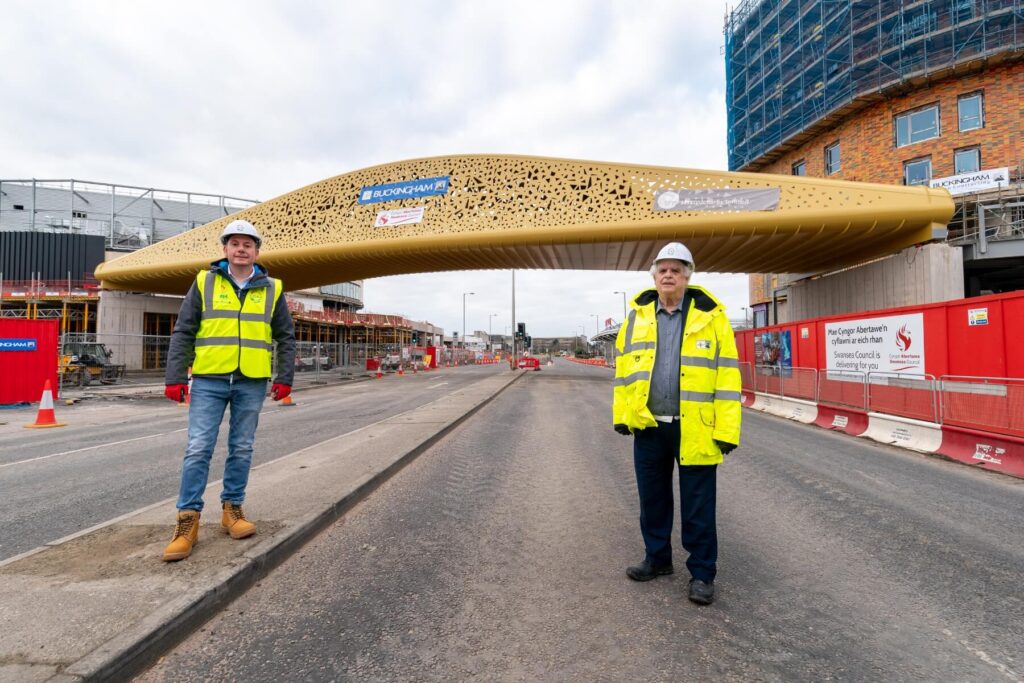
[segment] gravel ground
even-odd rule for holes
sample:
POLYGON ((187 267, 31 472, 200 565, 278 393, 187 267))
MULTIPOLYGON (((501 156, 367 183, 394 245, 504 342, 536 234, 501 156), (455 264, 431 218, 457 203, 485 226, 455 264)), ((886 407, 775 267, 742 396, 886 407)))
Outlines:
POLYGON ((643 557, 629 439, 610 431, 610 371, 560 362, 520 380, 140 677, 143 681, 521 680, 1014 681, 1024 672, 1024 609, 1020 589, 1024 560, 1024 483, 746 411, 743 444, 719 470, 720 564, 715 605, 701 608, 686 601, 685 556, 675 538, 677 574, 639 585, 626 579, 623 568, 643 557))

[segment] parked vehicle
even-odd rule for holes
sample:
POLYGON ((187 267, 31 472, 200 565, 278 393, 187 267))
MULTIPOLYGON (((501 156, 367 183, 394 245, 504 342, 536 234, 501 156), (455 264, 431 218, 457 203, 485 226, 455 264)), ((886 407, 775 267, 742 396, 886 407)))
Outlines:
POLYGON ((300 348, 295 358, 295 371, 311 371, 316 370, 318 362, 320 370, 329 370, 333 367, 333 363, 329 353, 323 348, 318 349, 315 347, 309 349, 300 348))
POLYGON ((536 371, 540 371, 540 361, 538 358, 530 356, 524 356, 519 359, 518 366, 519 369, 532 369, 536 371))
POLYGON ((113 384, 123 379, 125 372, 125 365, 111 363, 113 352, 106 349, 104 344, 96 342, 65 342, 61 352, 59 369, 63 384, 73 386, 89 386, 94 380, 104 384, 113 384))

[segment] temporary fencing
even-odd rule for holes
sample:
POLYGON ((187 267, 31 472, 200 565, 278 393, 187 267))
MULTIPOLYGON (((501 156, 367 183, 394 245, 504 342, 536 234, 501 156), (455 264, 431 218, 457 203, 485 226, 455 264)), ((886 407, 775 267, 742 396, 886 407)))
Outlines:
POLYGON ((988 377, 978 377, 946 375, 940 378, 939 403, 941 407, 941 421, 945 424, 972 429, 979 429, 1024 438, 1024 379, 988 377))
POLYGON ((819 371, 813 368, 782 367, 775 365, 753 365, 747 362, 740 362, 740 372, 744 390, 770 396, 799 399, 834 408, 855 410, 865 413, 876 413, 1024 438, 1024 379, 991 377, 976 377, 947 375, 937 378, 929 374, 914 374, 836 370, 819 371))
POLYGON ((867 390, 867 411, 902 416, 934 423, 939 423, 938 395, 936 377, 928 374, 920 375, 909 375, 897 373, 872 371, 867 374, 866 382, 867 390))

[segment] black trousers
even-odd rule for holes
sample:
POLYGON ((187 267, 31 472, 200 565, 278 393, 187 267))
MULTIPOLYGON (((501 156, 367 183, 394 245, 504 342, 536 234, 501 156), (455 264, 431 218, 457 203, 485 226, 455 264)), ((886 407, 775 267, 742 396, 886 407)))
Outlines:
MULTIPOLYGON (((658 426, 634 432, 634 463, 640 501, 640 524, 645 546, 647 560, 654 565, 663 565, 672 563, 671 535, 674 515, 673 472, 679 462, 680 442, 680 421, 668 423, 659 422, 658 426)), ((716 522, 716 465, 685 466, 679 465, 681 536, 682 546, 689 554, 686 564, 691 576, 710 583, 715 577, 718 552, 716 522)))

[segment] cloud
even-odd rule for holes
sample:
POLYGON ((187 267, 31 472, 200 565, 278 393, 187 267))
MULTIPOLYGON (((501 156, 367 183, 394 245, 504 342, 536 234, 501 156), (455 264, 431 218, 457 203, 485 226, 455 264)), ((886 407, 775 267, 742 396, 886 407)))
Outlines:
MULTIPOLYGON (((70 177, 266 200, 333 175, 405 158, 466 153, 510 153, 697 168, 726 169, 724 65, 720 50, 725 2, 502 2, 492 0, 464 3, 379 1, 373 4, 306 0, 285 5, 271 0, 157 3, 79 3, 58 0, 5 2, 0 32, 4 69, 0 69, 0 127, 7 132, 0 177, 70 177)), ((522 271, 518 307, 544 336, 572 333, 563 327, 621 315, 613 290, 646 287, 646 274, 522 271)), ((491 312, 509 308, 508 272, 415 275, 366 282, 367 308, 430 320, 448 330, 461 329, 461 291, 479 291, 466 303, 491 312)), ((718 281, 736 318, 746 302, 745 277, 718 281)))

